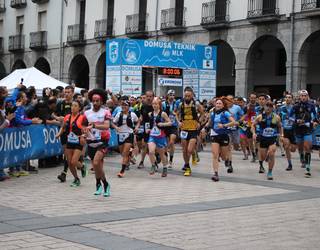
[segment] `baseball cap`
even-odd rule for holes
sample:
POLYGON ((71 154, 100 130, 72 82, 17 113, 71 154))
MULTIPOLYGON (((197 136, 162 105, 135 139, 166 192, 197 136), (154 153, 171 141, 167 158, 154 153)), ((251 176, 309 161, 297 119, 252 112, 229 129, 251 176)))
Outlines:
POLYGON ((300 90, 299 93, 299 95, 308 95, 308 91, 306 90, 300 90))
POLYGON ((168 90, 167 95, 175 95, 175 91, 173 89, 169 89, 171 90, 168 90))

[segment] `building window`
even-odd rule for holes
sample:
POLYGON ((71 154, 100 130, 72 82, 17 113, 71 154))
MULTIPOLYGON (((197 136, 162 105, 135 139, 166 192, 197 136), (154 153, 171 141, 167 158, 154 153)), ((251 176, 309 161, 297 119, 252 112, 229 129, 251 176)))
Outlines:
POLYGON ((47 29, 47 12, 45 11, 41 12, 39 12, 38 15, 38 31, 46 31, 47 29))

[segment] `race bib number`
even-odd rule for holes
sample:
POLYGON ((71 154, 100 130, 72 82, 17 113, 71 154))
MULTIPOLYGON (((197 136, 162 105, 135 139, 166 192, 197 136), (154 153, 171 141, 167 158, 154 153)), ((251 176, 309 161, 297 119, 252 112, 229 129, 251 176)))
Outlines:
POLYGON ((119 133, 119 142, 122 143, 131 135, 128 133, 119 133))
POLYGON ((153 127, 150 133, 151 136, 160 136, 161 134, 161 132, 159 128, 155 126, 156 127, 153 127))
POLYGON ((171 114, 170 116, 169 114, 169 118, 173 124, 176 120, 176 117, 175 116, 171 114))
POLYGON ((212 128, 210 131, 210 136, 217 136, 218 135, 212 128))
POLYGON ((316 146, 320 146, 320 136, 319 135, 315 137, 316 146))
POLYGON ((140 134, 144 133, 144 126, 140 126, 138 129, 138 134, 140 134))
POLYGON ((293 121, 288 119, 286 119, 285 121, 284 119, 284 123, 283 126, 286 127, 292 127, 293 125, 293 121))
POLYGON ((265 137, 273 137, 275 134, 275 130, 272 128, 266 128, 263 130, 263 134, 261 134, 265 137))
POLYGON ((188 136, 188 132, 184 131, 181 131, 180 134, 181 139, 187 139, 188 136))
POLYGON ((75 134, 72 132, 70 133, 69 134, 67 138, 67 142, 71 144, 79 144, 80 142, 79 137, 75 134))
POLYGON ((145 123, 145 130, 151 129, 150 128, 150 123, 145 123))
POLYGON ((92 134, 94 138, 94 140, 101 140, 101 134, 100 130, 96 129, 93 129, 92 132, 92 134))

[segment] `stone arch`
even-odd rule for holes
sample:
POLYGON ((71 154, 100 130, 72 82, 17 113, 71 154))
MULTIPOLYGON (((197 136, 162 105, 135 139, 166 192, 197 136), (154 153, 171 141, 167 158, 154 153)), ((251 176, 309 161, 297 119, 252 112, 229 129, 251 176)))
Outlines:
POLYGON ((11 72, 12 72, 17 69, 23 69, 27 68, 26 64, 25 63, 22 59, 17 59, 14 63, 12 67, 11 72))
POLYGON ((304 41, 300 49, 299 54, 298 60, 299 68, 299 73, 300 79, 298 79, 299 83, 298 84, 298 89, 307 89, 312 96, 317 98, 320 94, 320 73, 319 69, 320 55, 319 46, 320 48, 320 30, 318 30, 309 35, 304 41))
POLYGON ((219 96, 231 94, 234 95, 235 91, 235 66, 236 62, 235 55, 234 51, 230 44, 224 40, 216 40, 212 42, 209 44, 217 47, 217 73, 216 84, 217 88, 216 91, 216 95, 219 96))
POLYGON ((274 98, 282 97, 282 92, 286 90, 286 81, 287 71, 286 65, 287 59, 287 55, 285 47, 281 41, 277 37, 270 35, 263 35, 255 40, 249 48, 246 60, 247 76, 247 87, 248 91, 263 92, 269 94, 274 98))
POLYGON ((98 59, 96 65, 96 87, 99 88, 105 89, 106 87, 106 52, 103 52, 98 59))
POLYGON ((89 64, 85 56, 80 54, 79 54, 75 56, 74 57, 71 62, 69 68, 69 79, 70 83, 75 83, 76 86, 82 88, 89 89, 89 64))
POLYGON ((46 74, 49 75, 50 75, 51 71, 51 68, 49 62, 44 57, 40 57, 40 59, 39 57, 35 63, 34 67, 46 74))

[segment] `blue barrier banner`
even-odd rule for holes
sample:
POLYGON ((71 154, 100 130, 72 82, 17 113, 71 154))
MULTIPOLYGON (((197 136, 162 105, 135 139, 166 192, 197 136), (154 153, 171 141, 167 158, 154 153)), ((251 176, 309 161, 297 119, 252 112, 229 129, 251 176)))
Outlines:
POLYGON ((59 127, 51 125, 32 125, 24 127, 16 128, 7 128, 0 132, 0 169, 17 165, 22 163, 28 160, 35 159, 39 159, 62 154, 63 150, 60 140, 55 138, 55 135, 59 132, 59 127))

